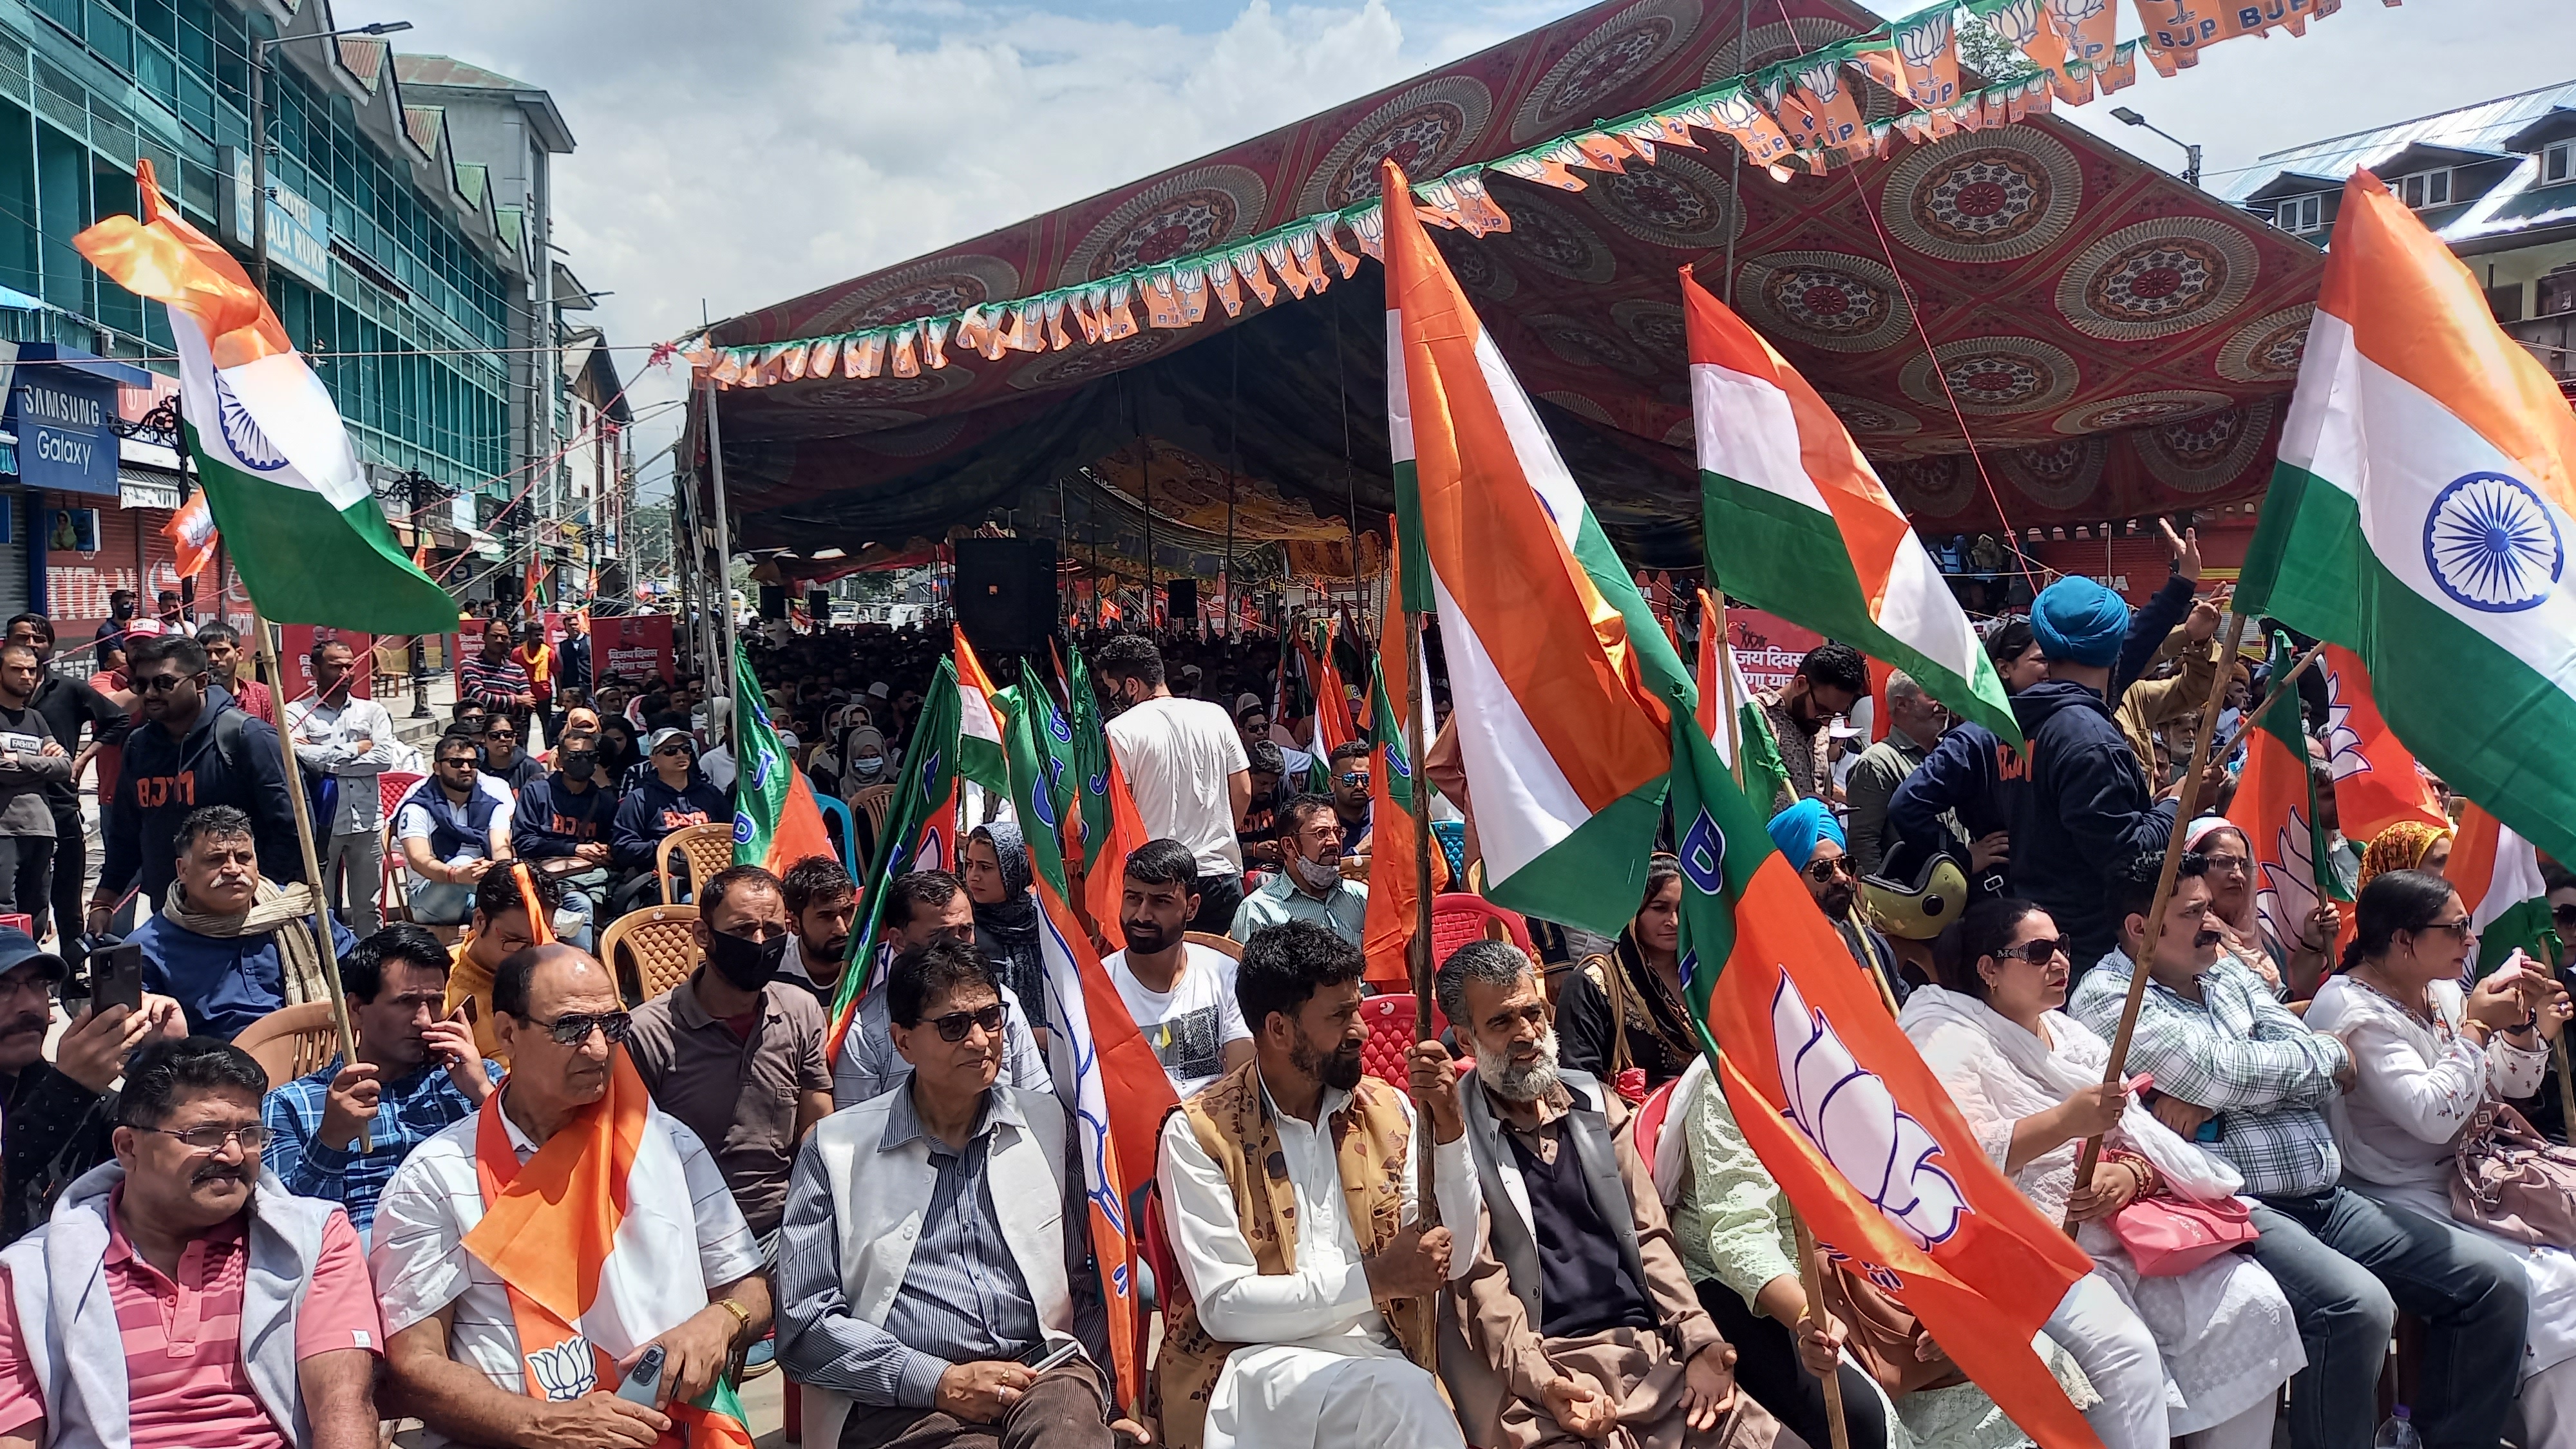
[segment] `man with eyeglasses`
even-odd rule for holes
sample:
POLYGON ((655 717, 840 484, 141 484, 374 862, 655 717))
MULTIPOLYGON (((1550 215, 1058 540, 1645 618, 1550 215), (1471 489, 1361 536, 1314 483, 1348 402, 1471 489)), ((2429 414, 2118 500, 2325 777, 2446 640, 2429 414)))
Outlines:
POLYGON ((481 750, 470 736, 449 732, 432 747, 432 774, 409 791, 395 809, 395 830, 415 882, 407 892, 413 920, 425 925, 453 926, 465 922, 475 888, 496 861, 510 856, 515 801, 504 783, 480 770, 481 750))
POLYGON ((262 1110, 269 1133, 263 1161, 289 1191, 341 1203, 363 1240, 369 1235, 381 1189, 413 1148, 477 1108, 504 1071, 474 1046, 472 1025, 444 1007, 450 951, 422 926, 400 922, 362 940, 340 963, 342 983, 359 1046, 354 1065, 335 1055, 327 1064, 268 1093, 262 1110))
MULTIPOLYGON (((887 965, 901 952, 944 940, 971 947, 975 944, 972 902, 959 878, 945 871, 912 871, 895 877, 882 888, 888 891, 872 980, 861 996, 832 1071, 835 1108, 848 1108, 880 1096, 900 1083, 905 1065, 892 1040, 887 965)), ((1011 1086, 1032 1091, 1051 1091, 1054 1081, 1018 998, 1006 984, 1000 988, 1007 1015, 1002 1076, 1011 1086)))
MULTIPOLYGON (((2155 1077, 2144 1099, 2162 1123, 2237 1169, 2260 1236, 2247 1252, 2278 1281, 2298 1320, 2308 1366, 2291 1380, 2288 1422, 2293 1449, 2339 1449, 2368 1431, 2373 1393, 2400 1305, 2429 1321, 2426 1389, 2417 1402, 2443 1445, 2493 1440, 2512 1394, 2515 1375, 2476 1367, 2510 1362, 2525 1330, 2524 1285, 2518 1264, 2452 1252, 2450 1231, 2342 1186, 2342 1159, 2322 1108, 2356 1083, 2355 1061, 2343 1038, 2309 1029, 2250 968, 2220 950, 2203 857, 2187 850, 2180 858, 2124 1071, 2155 1077)), ((2117 1032, 2162 866, 2161 850, 2136 855, 2112 881, 2108 903, 2120 924, 2121 944, 2078 981, 2065 1009, 2108 1040, 2117 1032)), ((2466 932, 2466 914, 2444 924, 2466 932)))
POLYGON ((1894 952, 1883 935, 1854 913, 1859 888, 1842 825, 1822 799, 1804 799, 1773 817, 1767 828, 1772 841, 1792 866, 1798 870, 1812 900, 1836 930, 1855 961, 1863 970, 1876 973, 1900 1005, 1910 990, 1894 952))
POLYGON ((777 976, 793 931, 778 878, 757 865, 737 865, 712 876, 697 894, 700 964, 679 986, 638 1006, 628 1051, 657 1105, 712 1143, 724 1176, 753 1234, 771 1247, 783 1212, 794 1154, 809 1128, 833 1110, 823 1008, 813 994, 777 976))
POLYGON ((712 785, 700 771, 693 742, 683 730, 667 727, 653 731, 645 741, 649 771, 626 791, 619 804, 611 836, 611 860, 616 867, 627 872, 652 872, 659 843, 675 831, 695 825, 731 818, 731 807, 724 792, 712 785))
POLYGON ((377 901, 383 878, 383 809, 379 776, 400 758, 403 747, 390 714, 382 705, 354 693, 357 670, 354 648, 342 639, 317 639, 307 660, 315 689, 288 707, 287 724, 301 765, 329 784, 327 817, 316 819, 326 904, 341 911, 356 935, 373 935, 380 921, 377 901))
POLYGON ((1344 853, 1340 820, 1329 799, 1307 794, 1286 800, 1276 813, 1282 867, 1279 873, 1242 898, 1228 933, 1235 941, 1248 944, 1257 931, 1284 921, 1305 920, 1325 926, 1356 946, 1363 940, 1367 895, 1364 883, 1344 879, 1338 864, 1344 853))
POLYGON ((203 648, 191 637, 133 638, 131 680, 145 719, 123 742, 121 770, 102 822, 104 856, 100 877, 89 901, 87 930, 100 935, 108 929, 110 914, 129 886, 138 886, 145 911, 161 908, 177 879, 176 840, 181 823, 195 810, 212 805, 230 805, 248 816, 261 872, 276 881, 302 880, 303 872, 280 745, 273 725, 242 712, 224 689, 207 684, 208 664, 203 648))
POLYGON ((1364 857, 1369 854, 1371 821, 1372 747, 1363 740, 1351 740, 1337 747, 1330 755, 1330 796, 1340 827, 1344 857, 1364 857))
POLYGON ((510 955, 493 981, 494 1022, 512 1071, 475 1114, 422 1143, 396 1172, 378 1203, 370 1261, 386 1315, 388 1396, 426 1424, 425 1445, 651 1445, 720 1376, 730 1355, 763 1336, 771 1311, 760 1251, 705 1144, 691 1128, 653 1106, 624 1047, 634 1024, 606 967, 574 948, 548 942, 510 955), (619 1212, 611 1264, 565 1323, 516 1264, 557 1271, 530 1243, 573 1238, 582 1219, 619 1212), (617 1398, 624 1371, 655 1343, 667 1354, 652 1405, 617 1398), (519 1232, 472 1236, 498 1203, 510 1207, 519 1232))
POLYGON ((797 1154, 780 1241, 778 1353, 791 1378, 810 1394, 805 1442, 855 1449, 966 1449, 1003 1443, 1035 1449, 1109 1449, 1115 1434, 1143 1435, 1113 1407, 1103 1299, 1089 1240, 1085 1179, 1066 1109, 1051 1093, 1001 1083, 1007 1011, 993 966, 967 944, 941 939, 901 951, 886 974, 892 1042, 911 1070, 892 1091, 826 1118, 797 1154), (1031 1363, 1057 1347, 1073 1356, 1039 1373, 1031 1363))
POLYGON ((337 1203, 293 1195, 261 1167, 263 1070, 249 1054, 224 1042, 194 1037, 146 1046, 128 1064, 113 1134, 115 1157, 72 1182, 45 1225, 0 1254, 9 1291, 0 1297, 0 1445, 366 1446, 377 1442, 373 1383, 384 1332, 357 1233, 337 1203))
POLYGON ((14 928, 0 927, 0 1245, 14 1241, 43 1220, 52 1197, 63 1185, 110 1155, 108 1132, 114 1101, 107 1095, 132 1052, 151 1040, 185 1036, 184 1016, 175 1000, 148 993, 138 1012, 116 1005, 83 1011, 70 1021, 48 1062, 45 1055, 55 988, 71 974, 63 959, 14 928))

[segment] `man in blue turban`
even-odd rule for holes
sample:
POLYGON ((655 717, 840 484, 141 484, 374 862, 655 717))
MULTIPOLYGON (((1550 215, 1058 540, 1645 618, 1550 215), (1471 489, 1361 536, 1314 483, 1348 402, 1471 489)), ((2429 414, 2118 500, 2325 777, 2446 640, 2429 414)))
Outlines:
POLYGON ((1820 799, 1805 799, 1777 813, 1766 827, 1775 846, 1800 874, 1813 901, 1838 932, 1857 964, 1878 974, 1899 1002, 1909 989, 1892 950, 1882 934, 1860 920, 1853 909, 1858 897, 1858 878, 1851 858, 1847 855, 1845 830, 1828 805, 1820 799))

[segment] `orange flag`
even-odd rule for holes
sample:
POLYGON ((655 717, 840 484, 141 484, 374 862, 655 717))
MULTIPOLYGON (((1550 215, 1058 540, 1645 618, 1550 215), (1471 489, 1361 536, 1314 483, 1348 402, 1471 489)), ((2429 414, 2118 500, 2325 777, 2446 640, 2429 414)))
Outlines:
POLYGON ((173 546, 177 574, 183 578, 195 577, 210 561, 219 538, 206 493, 201 490, 192 494, 161 531, 173 546))
POLYGON ((2327 854, 2327 838, 2319 821, 2296 689, 2281 689, 2257 712, 2247 733, 2245 760, 2227 817, 2246 836, 2254 877, 2257 917, 2267 943, 2283 960, 2292 955, 2312 913, 2322 902, 2340 896, 2340 886, 2327 854))
POLYGON ((2340 827, 2349 840, 2367 842, 2400 820, 2415 820, 2442 830, 2452 826, 2414 758, 2379 714, 2365 667, 2353 652, 2329 643, 2315 665, 2325 678, 2329 700, 2322 738, 2328 749, 2340 827))

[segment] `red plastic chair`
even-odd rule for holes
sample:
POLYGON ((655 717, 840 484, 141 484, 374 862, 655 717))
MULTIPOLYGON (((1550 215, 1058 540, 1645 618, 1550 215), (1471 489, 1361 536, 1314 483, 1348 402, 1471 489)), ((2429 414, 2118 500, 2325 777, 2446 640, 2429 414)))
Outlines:
MULTIPOLYGON (((1361 1018, 1371 1031, 1361 1050, 1364 1073, 1399 1087, 1409 1089, 1409 1077, 1404 1056, 1414 1039, 1416 998, 1409 992, 1367 997, 1360 1005, 1361 1018)), ((1437 1038, 1449 1025, 1436 1003, 1431 1010, 1432 1036, 1437 1038)))
POLYGON ((1525 923, 1519 915, 1502 909, 1479 896, 1463 893, 1444 893, 1436 896, 1433 905, 1433 953, 1435 964, 1445 960, 1456 948, 1473 940, 1490 938, 1511 940, 1535 961, 1536 953, 1525 923))
POLYGON ((390 817, 405 795, 425 777, 421 774, 395 771, 387 771, 379 774, 380 808, 382 814, 390 817))
POLYGON ((1154 1294, 1150 1303, 1140 1297, 1135 1315, 1134 1361, 1141 1365, 1151 1361, 1153 1320, 1157 1312, 1168 1326, 1172 1307, 1186 1293, 1175 1256, 1167 1236, 1158 1181, 1150 1180, 1131 1195, 1131 1230, 1142 1264, 1153 1279, 1154 1294))
POLYGON ((1637 1109, 1632 1121, 1632 1141, 1643 1160, 1651 1167, 1655 1160, 1661 1131, 1665 1128, 1675 1090, 1681 1079, 1676 1077, 1651 1091, 1637 1109))
POLYGON ((386 861, 377 902, 382 918, 389 921, 409 918, 408 891, 408 873, 403 864, 402 851, 393 828, 395 810, 402 800, 425 776, 411 772, 387 771, 379 774, 380 806, 384 827, 386 861))

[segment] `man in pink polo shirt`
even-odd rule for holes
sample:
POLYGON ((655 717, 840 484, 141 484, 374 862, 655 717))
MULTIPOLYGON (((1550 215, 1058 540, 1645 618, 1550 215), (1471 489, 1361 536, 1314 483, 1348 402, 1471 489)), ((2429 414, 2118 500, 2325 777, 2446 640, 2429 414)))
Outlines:
POLYGON ((129 1059, 114 1137, 116 1158, 72 1182, 46 1224, 0 1254, 0 1449, 64 1446, 112 1449, 373 1449, 378 1435, 371 1383, 384 1334, 357 1234, 337 1204, 293 1196, 261 1168, 263 1071, 247 1053, 215 1038, 193 1037, 149 1045, 129 1059))

